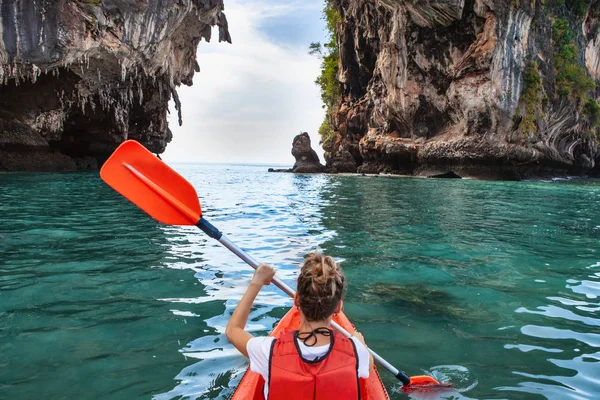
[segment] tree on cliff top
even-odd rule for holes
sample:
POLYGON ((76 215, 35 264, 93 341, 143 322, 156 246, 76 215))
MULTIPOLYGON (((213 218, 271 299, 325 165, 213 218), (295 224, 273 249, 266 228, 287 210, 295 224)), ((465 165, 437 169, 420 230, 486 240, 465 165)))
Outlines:
POLYGON ((337 78, 339 70, 339 50, 337 32, 337 24, 341 22, 341 17, 337 10, 326 0, 323 12, 323 18, 326 23, 326 27, 329 37, 329 41, 323 45, 320 43, 312 43, 309 47, 309 54, 316 55, 321 59, 321 73, 315 82, 320 88, 323 107, 327 110, 325 118, 319 130, 323 147, 327 152, 332 143, 332 141, 335 136, 332 120, 341 92, 340 84, 337 78))

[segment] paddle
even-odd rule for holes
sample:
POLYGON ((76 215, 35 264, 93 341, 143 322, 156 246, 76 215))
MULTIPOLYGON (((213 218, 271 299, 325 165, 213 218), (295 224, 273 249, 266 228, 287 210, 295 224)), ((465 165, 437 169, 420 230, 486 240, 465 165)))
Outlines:
MULTIPOLYGON (((121 144, 103 166, 100 172, 101 178, 114 189, 158 221, 170 225, 195 225, 212 238, 217 240, 256 270, 259 263, 230 241, 216 228, 203 217, 197 193, 193 186, 189 182, 137 142, 132 140, 128 140, 121 144)), ((451 384, 441 384, 433 378, 428 376, 417 376, 409 377, 402 371, 397 369, 372 350, 369 349, 375 360, 394 375, 405 385, 419 385, 428 387, 437 386, 446 387, 451 384)), ((276 286, 292 298, 295 291, 275 276, 272 281, 276 286)), ((348 338, 352 335, 332 320, 332 326, 348 338)))

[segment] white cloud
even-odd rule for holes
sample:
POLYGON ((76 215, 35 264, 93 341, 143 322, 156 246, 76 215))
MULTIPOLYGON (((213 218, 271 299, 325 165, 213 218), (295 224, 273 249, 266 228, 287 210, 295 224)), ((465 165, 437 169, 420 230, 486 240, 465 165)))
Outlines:
POLYGON ((239 2, 226 0, 226 13, 242 11, 244 18, 256 21, 280 17, 304 11, 320 11, 323 6, 323 2, 313 1, 290 1, 283 0, 271 2, 267 1, 251 1, 239 2))
MULTIPOLYGON (((202 42, 198 49, 198 60, 202 72, 195 75, 193 87, 183 87, 178 90, 181 101, 184 122, 182 128, 177 125, 177 113, 172 109, 169 123, 174 135, 173 142, 169 144, 163 158, 168 161, 240 162, 293 164, 294 160, 290 152, 293 137, 302 131, 310 132, 314 150, 323 155, 319 145, 318 128, 324 116, 318 88, 313 82, 319 73, 320 61, 308 53, 308 43, 300 45, 291 45, 279 42, 271 30, 268 35, 263 28, 268 23, 279 19, 300 18, 308 11, 316 12, 323 6, 321 1, 278 1, 274 3, 227 0, 225 10, 234 44, 219 43, 215 40, 211 43, 202 42)), ((282 35, 287 34, 284 27, 279 29, 282 35)), ((323 24, 318 19, 309 23, 323 24)))

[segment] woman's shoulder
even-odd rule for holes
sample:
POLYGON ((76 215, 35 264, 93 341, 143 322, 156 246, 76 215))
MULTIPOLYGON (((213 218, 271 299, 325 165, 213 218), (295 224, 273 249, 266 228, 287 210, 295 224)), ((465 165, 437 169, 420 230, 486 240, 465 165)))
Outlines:
POLYGON ((250 357, 251 353, 264 353, 269 354, 271 346, 275 338, 270 336, 260 336, 258 337, 254 337, 249 340, 247 344, 247 350, 250 357))
POLYGON ((272 344, 275 339, 274 337, 264 336, 262 337, 255 337, 250 339, 247 343, 246 348, 250 362, 250 369, 254 372, 258 373, 264 377, 262 378, 268 379, 268 369, 270 353, 272 344))
POLYGON ((249 340, 248 341, 247 347, 264 348, 262 347, 268 346, 270 347, 273 342, 276 339, 272 336, 256 336, 249 340))

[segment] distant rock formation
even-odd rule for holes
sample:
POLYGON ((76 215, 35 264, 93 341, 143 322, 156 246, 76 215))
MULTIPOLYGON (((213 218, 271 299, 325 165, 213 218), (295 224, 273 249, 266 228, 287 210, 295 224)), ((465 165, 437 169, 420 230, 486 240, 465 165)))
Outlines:
POLYGON ((324 167, 320 162, 318 155, 311 147, 311 141, 308 133, 304 132, 294 138, 292 146, 292 155, 295 157, 296 161, 292 169, 293 172, 298 173, 316 173, 324 171, 324 167))
POLYGON ((292 155, 295 157, 296 161, 292 169, 274 169, 270 168, 268 172, 282 172, 305 173, 313 173, 328 172, 320 162, 318 155, 311 147, 311 141, 308 133, 304 132, 294 137, 292 145, 292 155))
POLYGON ((192 85, 192 77, 200 70, 195 56, 200 39, 211 40, 211 26, 219 26, 219 41, 231 42, 222 0, 25 0, 3 0, 0 10, 0 170, 71 170, 79 168, 97 168, 121 142, 128 138, 138 140, 154 153, 162 153, 173 136, 167 124, 168 102, 173 97, 181 121, 181 110, 176 88, 180 85, 192 85))

